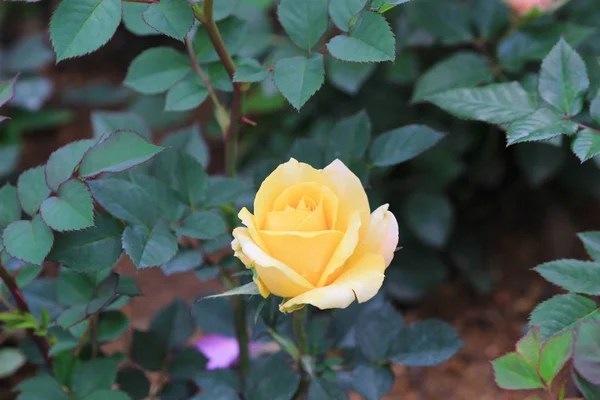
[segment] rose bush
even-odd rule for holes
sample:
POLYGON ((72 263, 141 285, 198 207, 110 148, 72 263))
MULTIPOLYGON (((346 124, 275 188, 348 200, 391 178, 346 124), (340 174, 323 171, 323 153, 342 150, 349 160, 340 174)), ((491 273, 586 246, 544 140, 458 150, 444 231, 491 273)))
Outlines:
POLYGON ((548 12, 553 10, 565 4, 569 0, 509 0, 508 2, 511 8, 516 11, 520 14, 525 14, 535 9, 537 9, 543 12, 548 12))
POLYGON ((291 312, 308 304, 324 309, 348 307, 355 299, 362 303, 372 298, 382 286, 385 270, 391 261, 398 242, 398 223, 386 204, 371 213, 368 199, 359 178, 337 159, 321 171, 293 159, 281 165, 262 183, 254 201, 254 215, 244 207, 238 215, 245 227, 236 228, 233 232, 234 238, 232 245, 236 255, 246 266, 255 272, 255 280, 263 297, 268 297, 270 293, 285 298, 279 309, 284 312, 291 312))

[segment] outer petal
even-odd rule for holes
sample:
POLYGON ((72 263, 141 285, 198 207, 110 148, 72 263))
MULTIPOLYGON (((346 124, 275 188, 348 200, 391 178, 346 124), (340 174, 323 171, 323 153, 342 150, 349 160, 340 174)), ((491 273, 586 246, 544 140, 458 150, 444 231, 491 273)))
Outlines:
POLYGON ((280 306, 280 311, 285 312, 291 312, 300 308, 306 304, 310 304, 320 309, 345 308, 351 304, 355 298, 361 303, 369 300, 376 295, 383 283, 384 278, 385 262, 382 256, 378 254, 366 254, 357 262, 349 267, 335 282, 328 286, 314 289, 291 299, 280 306))
POLYGON ((333 229, 344 231, 349 227, 352 212, 359 211, 361 220, 360 238, 362 238, 368 228, 370 209, 368 199, 365 191, 359 178, 346 167, 344 163, 337 159, 320 172, 333 186, 339 201, 338 212, 338 217, 336 225, 333 229))
POLYGON ((386 204, 381 206, 371 214, 369 230, 357 249, 357 256, 360 257, 360 254, 371 253, 379 253, 384 257, 387 268, 392 260, 399 241, 399 230, 397 221, 393 213, 388 210, 390 205, 386 204))
POLYGON ((312 284, 286 265, 268 255, 254 242, 250 236, 248 228, 236 228, 233 232, 234 239, 232 246, 238 257, 244 262, 246 266, 254 268, 259 277, 269 291, 278 296, 283 297, 293 297, 303 293, 314 288, 312 284))
POLYGON ((292 158, 286 163, 282 164, 265 179, 261 185, 256 195, 254 203, 254 211, 257 229, 263 229, 267 211, 273 211, 273 205, 278 196, 288 188, 299 183, 306 182, 314 182, 321 186, 327 186, 331 188, 331 184, 320 172, 309 165, 304 163, 300 163, 296 160, 292 158))

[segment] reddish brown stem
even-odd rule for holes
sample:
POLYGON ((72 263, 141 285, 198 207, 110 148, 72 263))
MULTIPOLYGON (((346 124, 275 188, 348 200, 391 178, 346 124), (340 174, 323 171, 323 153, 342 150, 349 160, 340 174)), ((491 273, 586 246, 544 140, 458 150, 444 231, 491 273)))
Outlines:
MULTIPOLYGON (((10 292, 15 301, 17 307, 22 313, 31 314, 30 309, 25 299, 14 278, 6 268, 5 268, 0 261, 0 277, 10 292)), ((26 332, 28 335, 34 342, 42 356, 49 370, 52 371, 52 360, 49 354, 49 347, 47 341, 43 338, 36 335, 34 329, 27 329, 26 332)))

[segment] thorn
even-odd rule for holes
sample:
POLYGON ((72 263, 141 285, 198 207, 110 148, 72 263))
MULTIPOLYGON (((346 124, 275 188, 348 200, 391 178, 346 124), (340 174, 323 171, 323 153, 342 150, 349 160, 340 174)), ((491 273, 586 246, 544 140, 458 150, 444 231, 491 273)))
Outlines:
POLYGON ((268 67, 267 70, 267 71, 271 72, 274 71, 274 66, 270 66, 272 67, 268 67))
POLYGON ((257 126, 257 124, 256 122, 251 120, 245 116, 242 116, 241 119, 241 121, 245 123, 253 126, 257 126))

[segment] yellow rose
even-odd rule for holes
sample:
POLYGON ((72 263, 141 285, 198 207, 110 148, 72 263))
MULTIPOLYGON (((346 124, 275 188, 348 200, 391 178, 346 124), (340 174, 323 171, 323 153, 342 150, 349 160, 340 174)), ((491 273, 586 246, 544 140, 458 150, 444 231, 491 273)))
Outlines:
POLYGON ((280 165, 261 185, 254 201, 254 216, 244 207, 238 215, 245 227, 234 228, 232 247, 244 264, 255 271, 255 280, 263 297, 268 297, 270 293, 285 298, 279 309, 284 312, 291 312, 308 304, 324 309, 348 307, 356 298, 359 302, 367 301, 377 294, 383 283, 384 272, 391 261, 398 242, 398 224, 393 214, 388 211, 388 205, 381 206, 371 214, 368 200, 360 180, 338 159, 322 170, 317 170, 307 164, 291 159, 287 163, 280 165))

